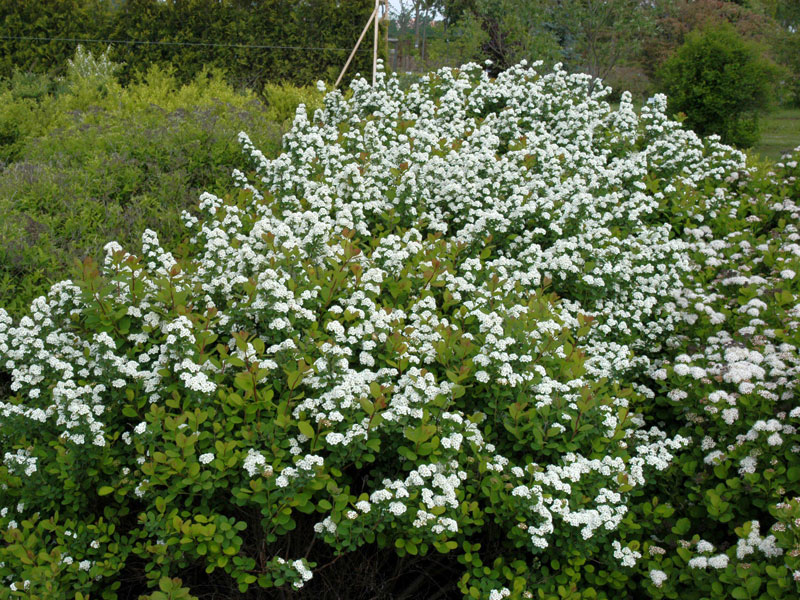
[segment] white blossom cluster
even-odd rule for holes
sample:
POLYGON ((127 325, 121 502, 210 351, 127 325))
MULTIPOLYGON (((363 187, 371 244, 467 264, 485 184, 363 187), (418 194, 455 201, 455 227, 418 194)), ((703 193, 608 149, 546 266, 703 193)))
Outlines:
MULTIPOLYGON (((685 318, 683 276, 692 268, 688 244, 675 237, 660 213, 672 200, 711 181, 720 188, 702 210, 688 207, 682 216, 696 224, 725 205, 724 179, 744 167, 744 156, 712 139, 703 141, 667 117, 665 98, 657 95, 637 116, 627 93, 617 111, 602 99, 609 90, 559 68, 546 75, 520 64, 492 80, 473 64, 457 71, 444 69, 402 92, 396 78, 382 76, 375 87, 357 79, 350 99, 334 90, 311 120, 301 106, 278 159, 268 161, 244 133, 239 137, 256 166, 255 181, 238 172, 233 177, 244 191, 237 200, 202 194, 197 213, 183 216, 196 255, 181 267, 151 231, 144 232, 141 260, 109 243, 103 272, 112 285, 90 299, 72 282, 57 283, 16 326, 0 308, 0 367, 11 374, 14 399, 0 401, 0 428, 12 427, 81 447, 102 447, 119 434, 125 442, 148 434, 146 423, 130 431, 111 431, 115 408, 129 390, 157 405, 170 399, 167 387, 199 402, 209 401, 221 385, 230 385, 231 363, 281 379, 292 365, 306 364, 290 416, 324 432, 322 451, 306 434, 287 434, 293 464, 274 464, 265 445, 242 452, 241 467, 248 478, 269 477, 276 488, 286 488, 378 437, 402 444, 434 426, 440 459, 403 472, 382 473, 348 517, 366 526, 391 517, 436 539, 459 531, 465 480, 484 473, 501 481, 510 506, 523 517, 527 547, 539 553, 557 536, 610 537, 626 515, 630 488, 646 484, 650 472, 665 469, 688 440, 645 428, 628 399, 602 390, 630 385, 630 376, 654 366, 642 350, 655 351, 685 318), (513 396, 533 399, 528 418, 549 438, 533 451, 543 461, 518 464, 483 435, 490 402, 513 396), (95 300, 126 317, 115 338, 105 332, 86 337, 76 325, 95 300), (205 335, 218 336, 230 353, 229 365, 207 359, 202 351, 205 335), (259 352, 253 339, 240 348, 233 334, 251 332, 265 348, 259 352), (443 348, 460 348, 463 364, 441 364, 451 357, 443 348), (600 435, 608 439, 601 458, 590 441, 600 435), (571 452, 559 447, 579 439, 571 452), (583 338, 571 334, 587 325, 583 338), (454 383, 465 368, 463 385, 454 383)), ((706 366, 702 373, 683 361, 690 377, 719 377, 738 386, 759 381, 769 369, 790 372, 775 345, 767 353, 732 356, 726 369, 706 366)), ((36 447, 5 456, 4 463, 36 479, 36 447)), ((335 536, 340 513, 330 513, 315 528, 320 535, 335 536)), ((634 565, 639 554, 615 542, 614 555, 626 568, 634 565)), ((637 399, 654 393, 637 382, 637 399)), ((148 483, 143 477, 134 492, 143 495, 148 483)), ((205 452, 199 461, 209 464, 215 455, 205 452)), ((137 455, 133 469, 147 459, 137 455)))
POLYGON ((700 539, 695 546, 695 552, 703 555, 697 555, 691 558, 688 562, 688 566, 693 569, 704 569, 709 567, 718 570, 723 570, 729 565, 729 559, 728 555, 723 553, 713 554, 715 550, 714 545, 707 541, 700 539), (714 554, 711 556, 707 555, 714 554))
POLYGON ((759 522, 754 520, 750 522, 750 531, 747 537, 739 539, 736 546, 736 556, 740 561, 752 554, 757 550, 767 557, 774 557, 782 555, 784 551, 776 543, 777 541, 775 536, 771 534, 767 536, 761 536, 759 522))
POLYGON ((668 577, 665 572, 657 569, 651 569, 649 573, 650 578, 652 582, 655 587, 661 587, 668 577))
POLYGON ((613 555, 623 567, 631 567, 635 566, 638 559, 641 558, 641 553, 637 552, 626 546, 623 547, 620 542, 615 540, 612 544, 614 551, 613 555))
MULTIPOLYGON (((692 450, 710 471, 751 482, 796 468, 800 451, 800 412, 796 386, 800 373, 800 352, 798 348, 797 266, 800 262, 800 205, 796 196, 785 192, 754 197, 742 192, 730 198, 721 223, 712 222, 684 229, 693 263, 689 284, 673 293, 674 304, 685 324, 666 342, 673 358, 652 363, 648 372, 689 428, 704 433, 692 450)), ((759 549, 767 559, 782 555, 775 536, 760 537, 758 521, 752 520, 749 536, 742 538, 731 536, 736 553, 714 554, 709 542, 700 541, 688 566, 698 569, 725 569, 734 556, 741 561, 759 549)), ((791 490, 781 484, 771 483, 766 490, 757 485, 748 494, 759 494, 761 502, 779 506, 791 490)), ((795 182, 793 174, 783 182, 772 180, 777 189, 795 182)), ((720 198, 730 193, 720 188, 716 191, 720 198)))
POLYGON ((305 559, 297 559, 292 561, 288 561, 280 557, 274 557, 273 562, 280 567, 282 567, 283 573, 289 574, 296 579, 292 582, 292 587, 296 590, 301 589, 305 584, 313 578, 313 573, 305 559))

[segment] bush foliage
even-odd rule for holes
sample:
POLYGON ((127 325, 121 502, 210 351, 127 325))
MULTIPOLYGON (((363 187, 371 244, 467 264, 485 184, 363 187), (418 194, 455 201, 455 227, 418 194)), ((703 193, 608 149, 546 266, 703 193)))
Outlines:
MULTIPOLYGON (((286 0, 126 0, 38 0, 34 2, 0 0, 0 23, 5 37, 0 42, 0 76, 9 77, 16 70, 49 73, 54 69, 61 69, 74 52, 76 40, 101 40, 89 49, 99 53, 112 40, 111 59, 121 64, 120 77, 123 84, 128 84, 155 65, 161 68, 174 67, 181 83, 188 83, 206 68, 224 69, 231 84, 260 92, 267 83, 284 80, 300 86, 317 79, 335 80, 374 7, 374 0, 306 0, 301 4, 286 0)), ((371 53, 366 48, 356 56, 348 77, 359 71, 371 70, 371 53)))
POLYGON ((112 241, 100 268, 88 260, 74 279, 56 284, 17 321, 0 309, 0 367, 7 378, 0 408, 0 505, 2 598, 201 598, 222 597, 361 598, 785 598, 799 591, 800 559, 797 376, 798 158, 767 172, 747 170, 744 155, 712 138, 703 140, 666 116, 666 98, 657 96, 637 114, 627 93, 614 111, 587 76, 514 67, 493 80, 471 65, 429 75, 403 91, 395 77, 354 81, 350 97, 332 91, 312 117, 300 106, 281 155, 271 161, 242 133, 251 167, 234 173, 235 193, 202 195, 197 209, 183 213, 186 243, 171 253, 149 229, 137 257, 112 241))
POLYGON ((760 56, 758 48, 740 37, 731 26, 721 26, 691 33, 687 39, 663 65, 658 74, 669 99, 670 111, 686 113, 686 123, 702 136, 718 134, 724 142, 746 148, 752 146, 758 139, 758 113, 766 109, 771 97, 771 84, 777 79, 777 71, 774 65, 760 56))
POLYGON ((0 157, 6 164, 0 175, 0 304, 17 314, 50 285, 46 281, 62 279, 76 259, 102 258, 102 247, 110 238, 132 245, 147 227, 161 231, 164 242, 174 246, 180 242, 180 212, 193 204, 204 189, 229 187, 230 173, 241 160, 236 134, 245 128, 264 141, 264 150, 270 157, 280 152, 280 137, 287 128, 298 104, 319 105, 322 95, 314 88, 267 85, 263 102, 251 93, 235 92, 217 72, 204 71, 191 83, 181 86, 172 72, 154 67, 139 81, 123 88, 114 77, 116 66, 102 53, 98 58, 80 48, 60 83, 45 76, 16 74, 0 93, 0 157))

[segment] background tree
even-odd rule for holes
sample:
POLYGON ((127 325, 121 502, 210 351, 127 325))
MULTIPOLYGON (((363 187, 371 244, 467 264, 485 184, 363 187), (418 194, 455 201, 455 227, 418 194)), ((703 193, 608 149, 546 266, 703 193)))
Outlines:
POLYGON ((768 106, 771 84, 777 74, 775 66, 763 58, 759 48, 751 42, 746 41, 728 24, 688 34, 686 41, 664 65, 659 72, 663 87, 668 94, 670 111, 686 113, 686 123, 700 135, 719 134, 725 143, 749 148, 758 138, 758 113, 768 106))
POLYGON ((482 22, 470 12, 452 24, 445 20, 438 35, 432 37, 425 42, 425 63, 426 71, 444 66, 457 67, 470 62, 482 62, 485 58, 484 50, 489 38, 482 27, 482 22))
POLYGON ((734 28, 739 35, 748 40, 770 47, 777 31, 776 23, 767 15, 735 2, 723 0, 656 0, 651 7, 654 26, 649 35, 642 43, 641 62, 648 76, 653 77, 658 69, 684 42, 689 33, 696 30, 728 24, 734 28))
POLYGON ((797 0, 778 0, 775 13, 775 17, 781 25, 796 32, 800 23, 800 2, 797 0))
POLYGON ((553 64, 562 58, 556 32, 548 20, 548 6, 544 0, 445 0, 443 8, 446 19, 449 24, 469 29, 470 24, 476 24, 484 33, 482 48, 484 57, 492 61, 492 71, 496 73, 518 63, 524 59, 529 61, 542 60, 547 64, 553 64))
POLYGON ((639 0, 548 0, 548 19, 561 34, 562 48, 572 68, 588 73, 597 78, 605 78, 617 64, 638 55, 644 38, 652 30, 654 22, 651 4, 639 0))
POLYGON ((67 60, 75 53, 75 43, 63 40, 71 38, 101 38, 108 28, 110 16, 110 4, 102 0, 38 0, 34 2, 22 2, 18 0, 0 0, 0 30, 5 39, 0 39, 0 76, 9 76, 16 70, 42 72, 53 71, 59 75, 63 73, 67 60), (58 38, 54 39, 33 39, 29 38, 58 38))
MULTIPOLYGON (((173 67, 177 77, 184 82, 190 81, 207 66, 224 68, 232 83, 261 92, 268 81, 285 81, 304 84, 320 79, 335 80, 374 6, 374 0, 184 0, 44 0, 40 2, 20 2, 16 0, 0 0, 0 29, 8 39, 0 40, 0 76, 9 76, 15 70, 58 73, 75 50, 76 40, 122 40, 138 42, 112 45, 111 59, 123 64, 120 76, 124 85, 154 64, 173 67)), ((368 46, 356 55, 350 74, 371 71, 371 53, 368 46)), ((106 43, 87 45, 88 50, 105 50, 106 43)))
POLYGON ((573 70, 585 71, 596 77, 606 77, 617 64, 636 55, 643 39, 653 26, 652 11, 649 5, 638 0, 524 0, 520 1, 500 0, 449 0, 444 3, 444 13, 449 23, 463 22, 470 18, 478 21, 487 36, 483 53, 495 63, 498 71, 522 60, 542 60, 546 63, 561 61, 573 70))

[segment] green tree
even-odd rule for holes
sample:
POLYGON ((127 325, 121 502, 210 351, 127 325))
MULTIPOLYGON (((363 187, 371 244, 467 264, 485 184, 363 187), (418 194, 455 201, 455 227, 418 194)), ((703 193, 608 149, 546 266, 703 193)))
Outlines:
POLYGON ((651 4, 640 0, 547 0, 549 20, 560 32, 565 55, 571 58, 570 62, 573 69, 585 72, 597 78, 605 78, 616 65, 637 55, 647 33, 652 30, 654 22, 651 4))
MULTIPOLYGON (((268 81, 286 81, 305 85, 321 78, 331 80, 336 78, 374 7, 374 0, 353 0, 345 3, 334 0, 167 0, 129 0, 116 12, 111 35, 115 39, 128 39, 169 42, 173 45, 128 45, 115 48, 113 59, 128 66, 122 74, 123 80, 134 75, 135 70, 145 71, 152 64, 173 64, 181 80, 189 81, 206 66, 225 68, 233 83, 261 92, 268 81)), ((369 45, 363 45, 349 70, 350 75, 371 71, 371 54, 369 45)))
POLYGON ((776 10, 776 19, 785 27, 797 32, 800 24, 800 2, 797 0, 778 0, 776 10))
POLYGON ((774 64, 763 58, 757 45, 743 40, 729 24, 691 33, 684 44, 665 62, 658 74, 668 98, 671 111, 686 113, 686 123, 700 135, 719 134, 724 142, 744 147, 752 146, 758 140, 758 114, 768 107, 770 85, 778 73, 774 64))
MULTIPOLYGON (((3 37, 0 41, 0 77, 10 77, 15 70, 59 74, 63 73, 67 61, 75 52, 74 38, 95 39, 104 37, 110 17, 110 4, 104 0, 38 0, 34 2, 15 0, 0 0, 0 29, 3 37)), ((102 51, 105 46, 93 48, 102 51)))
MULTIPOLYGON (((442 8, 442 0, 399 0, 392 9, 393 33, 398 39, 399 62, 394 67, 399 70, 409 70, 413 67, 418 70, 427 70, 433 67, 433 63, 440 63, 442 57, 438 56, 439 50, 434 51, 435 57, 433 61, 430 60, 430 43, 441 37, 430 35, 438 15, 442 8)), ((444 63, 450 62, 444 59, 444 63)))
POLYGON ((525 59, 529 61, 542 60, 547 64, 552 64, 561 59, 561 53, 555 32, 547 20, 548 13, 546 1, 539 0, 457 0, 444 2, 444 12, 448 20, 457 19, 455 26, 468 31, 478 25, 484 34, 482 48, 484 57, 493 61, 493 71, 503 70, 525 59))
MULTIPOLYGON (((75 50, 77 40, 126 40, 112 46, 110 57, 121 65, 120 80, 127 84, 153 65, 173 66, 180 82, 192 81, 206 66, 224 68, 233 83, 262 91, 268 81, 285 81, 308 85, 319 78, 335 80, 374 6, 374 0, 168 0, 42 0, 34 2, 0 0, 0 29, 5 37, 0 40, 0 76, 8 77, 16 70, 59 74, 75 50)), ((351 74, 371 71, 371 48, 364 46, 350 69, 351 74)), ((87 50, 103 51, 107 43, 87 43, 87 50)))
POLYGON ((651 30, 653 22, 651 6, 638 0, 449 0, 444 3, 444 13, 449 22, 466 23, 470 18, 479 21, 487 37, 483 52, 496 63, 499 70, 523 60, 543 60, 547 63, 562 61, 573 70, 586 72, 595 77, 604 78, 619 63, 635 56, 647 31, 651 30))

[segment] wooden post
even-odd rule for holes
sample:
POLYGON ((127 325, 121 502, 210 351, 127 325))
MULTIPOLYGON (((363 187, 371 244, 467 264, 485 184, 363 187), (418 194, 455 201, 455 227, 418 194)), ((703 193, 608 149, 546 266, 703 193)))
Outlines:
POLYGON ((378 12, 380 9, 380 0, 375 0, 374 17, 374 36, 373 59, 373 73, 372 84, 374 88, 376 83, 377 69, 378 43, 379 37, 379 21, 377 17, 378 12))
POLYGON ((384 0, 384 20, 386 29, 385 40, 385 58, 387 70, 392 68, 390 64, 389 27, 390 29, 389 0, 384 0))
POLYGON ((339 84, 351 62, 361 43, 367 32, 368 31, 373 19, 376 19, 377 15, 377 7, 372 13, 347 61, 334 86, 336 88, 339 84))

